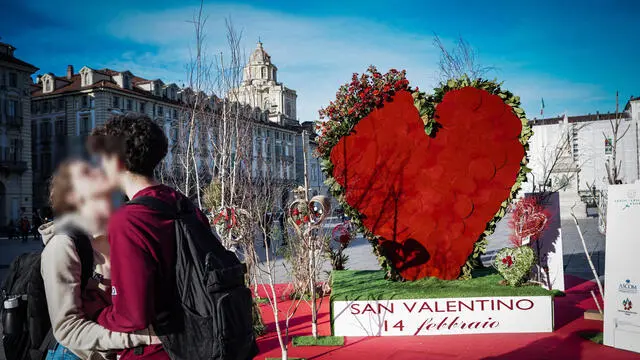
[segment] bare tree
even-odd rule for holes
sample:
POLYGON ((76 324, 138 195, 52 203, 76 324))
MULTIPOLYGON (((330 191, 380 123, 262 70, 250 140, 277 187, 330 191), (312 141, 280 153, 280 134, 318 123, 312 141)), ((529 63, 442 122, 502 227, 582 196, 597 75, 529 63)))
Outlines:
POLYGON ((477 58, 477 53, 470 45, 470 44, 461 37, 458 38, 453 48, 450 51, 436 34, 433 41, 434 46, 440 50, 439 71, 439 76, 441 81, 445 82, 450 79, 457 79, 465 76, 471 79, 481 78, 487 75, 489 72, 494 70, 494 68, 480 65, 477 58))
POLYGON ((294 297, 283 314, 279 308, 282 298, 278 296, 276 289, 276 267, 278 263, 277 258, 284 244, 277 232, 277 227, 272 226, 271 219, 264 214, 273 213, 279 209, 278 201, 281 194, 286 188, 287 184, 278 180, 268 170, 264 173, 256 173, 250 178, 251 186, 245 188, 246 199, 245 204, 246 209, 252 221, 250 225, 245 227, 245 232, 257 231, 264 244, 264 252, 261 257, 257 250, 247 254, 254 266, 258 285, 266 296, 274 316, 276 332, 281 350, 282 359, 288 359, 289 329, 289 324, 303 300, 303 297, 294 297), (280 325, 280 320, 284 320, 284 328, 280 325))
POLYGON ((570 126, 565 123, 559 135, 556 143, 543 146, 542 150, 539 158, 533 160, 530 164, 533 170, 529 174, 529 179, 532 185, 532 193, 547 194, 560 191, 565 189, 571 185, 577 177, 583 164, 574 158, 572 150, 573 134, 578 132, 583 129, 586 125, 573 124, 570 126))
POLYGON ((181 108, 177 116, 171 116, 170 136, 172 145, 167 161, 162 164, 159 170, 158 176, 162 182, 180 189, 187 197, 194 198, 199 207, 203 208, 202 191, 207 185, 210 177, 205 165, 202 161, 202 146, 204 145, 202 140, 203 124, 205 120, 213 116, 211 109, 208 93, 212 93, 210 80, 212 64, 207 58, 205 45, 206 41, 205 28, 207 24, 207 17, 204 13, 204 4, 202 0, 191 20, 186 21, 193 25, 195 42, 194 47, 190 49, 190 61, 185 65, 186 70, 187 84, 179 92, 179 99, 181 103, 181 108))
POLYGON ((612 133, 611 139, 610 140, 604 132, 603 135, 606 141, 611 141, 612 151, 611 158, 607 159, 605 165, 607 173, 607 180, 610 185, 620 184, 622 183, 621 174, 621 161, 618 161, 617 152, 618 143, 622 140, 629 130, 632 124, 624 124, 624 117, 619 111, 619 96, 617 91, 616 96, 616 111, 615 118, 609 120, 612 133))
MULTIPOLYGON (((605 144, 611 147, 611 157, 607 159, 605 163, 606 175, 606 180, 609 185, 622 184, 624 180, 622 177, 622 163, 618 158, 618 146, 629 130, 632 124, 625 124, 625 118, 624 113, 619 113, 619 100, 618 93, 616 93, 616 110, 615 117, 609 120, 611 131, 611 137, 604 132, 603 133, 605 144)), ((607 197, 607 188, 598 189, 595 183, 589 184, 587 183, 590 193, 594 200, 598 211, 599 227, 599 231, 604 234, 606 231, 607 197)))

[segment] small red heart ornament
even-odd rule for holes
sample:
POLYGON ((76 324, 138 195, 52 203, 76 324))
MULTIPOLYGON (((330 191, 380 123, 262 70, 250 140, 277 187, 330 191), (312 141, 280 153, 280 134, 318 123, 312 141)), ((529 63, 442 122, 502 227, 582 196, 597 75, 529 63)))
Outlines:
POLYGON ((522 199, 515 204, 510 225, 513 229, 512 241, 517 247, 526 244, 524 240, 535 241, 542 234, 546 227, 548 221, 549 215, 545 210, 534 197, 522 199))
POLYGON ((446 92, 439 104, 435 104, 435 121, 440 127, 431 137, 425 133, 425 126, 410 91, 400 90, 356 123, 351 133, 341 138, 330 150, 330 160, 333 165, 332 175, 344 191, 344 199, 348 205, 359 212, 362 225, 375 235, 392 265, 404 279, 414 280, 429 276, 445 279, 457 279, 476 243, 510 194, 518 176, 526 150, 521 142, 522 121, 502 98, 485 90, 468 86, 446 92))

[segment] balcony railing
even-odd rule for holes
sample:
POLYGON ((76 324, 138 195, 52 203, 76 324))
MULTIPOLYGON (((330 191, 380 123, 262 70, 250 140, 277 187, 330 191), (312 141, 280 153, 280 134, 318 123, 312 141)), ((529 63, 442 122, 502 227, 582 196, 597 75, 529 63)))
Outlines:
POLYGON ((22 159, 22 149, 16 148, 5 147, 0 149, 0 170, 7 172, 13 172, 22 173, 27 170, 27 162, 22 159))

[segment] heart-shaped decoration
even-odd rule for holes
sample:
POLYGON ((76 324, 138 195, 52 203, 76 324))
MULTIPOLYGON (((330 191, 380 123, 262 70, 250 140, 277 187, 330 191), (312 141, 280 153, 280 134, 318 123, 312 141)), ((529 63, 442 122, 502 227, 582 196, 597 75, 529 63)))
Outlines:
POLYGON ((354 77, 352 83, 341 88, 337 100, 321 113, 330 120, 321 124, 322 134, 319 140, 319 155, 324 159, 323 166, 333 193, 362 228, 391 269, 409 281, 429 276, 455 280, 462 273, 468 275, 471 261, 484 251, 484 237, 492 232, 496 221, 504 215, 504 210, 524 177, 525 145, 530 134, 523 111, 517 107, 518 98, 507 92, 502 92, 497 84, 481 80, 450 81, 431 96, 410 89, 403 73, 392 70, 385 76, 370 68, 371 76, 354 77))
POLYGON ((535 197, 521 199, 514 206, 510 225, 513 230, 512 242, 517 246, 525 245, 529 241, 533 241, 537 240, 544 230, 547 224, 548 219, 548 215, 543 207, 540 205, 535 197))
POLYGON ((535 254, 532 248, 528 246, 522 246, 514 248, 504 248, 497 253, 494 260, 494 266, 503 277, 507 283, 512 286, 518 286, 525 282, 536 260, 535 254))

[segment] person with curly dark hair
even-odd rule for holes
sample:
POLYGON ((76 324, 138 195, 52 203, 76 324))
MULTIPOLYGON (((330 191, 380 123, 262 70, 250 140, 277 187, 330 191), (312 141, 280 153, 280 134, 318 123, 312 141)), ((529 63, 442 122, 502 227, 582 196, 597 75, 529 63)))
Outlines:
MULTIPOLYGON (((107 235, 111 247, 112 305, 104 309, 98 317, 98 323, 110 330, 128 332, 146 329, 168 313, 179 302, 175 280, 176 238, 173 220, 159 212, 139 204, 131 204, 122 207, 115 212, 109 221, 107 235)), ((104 172, 111 183, 125 193, 128 198, 133 200, 139 197, 153 197, 175 207, 185 196, 170 187, 158 183, 153 177, 156 168, 166 156, 168 149, 168 140, 162 128, 145 115, 137 114, 115 115, 102 126, 93 130, 88 142, 89 151, 99 157, 104 172)), ((151 345, 142 348, 123 350, 120 360, 137 359, 170 359, 161 345, 151 345)), ((198 219, 208 226, 207 218, 198 210, 198 219)))

